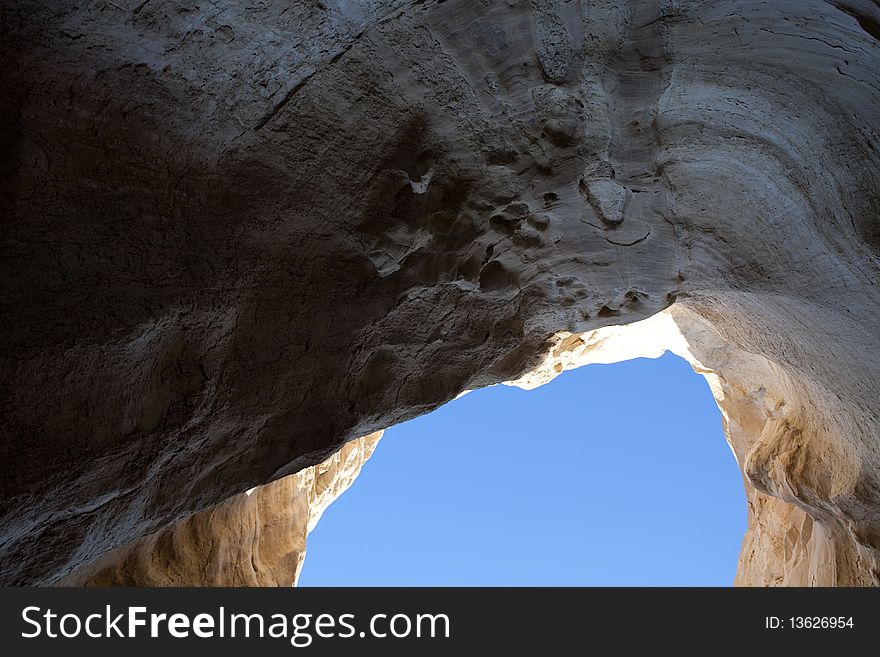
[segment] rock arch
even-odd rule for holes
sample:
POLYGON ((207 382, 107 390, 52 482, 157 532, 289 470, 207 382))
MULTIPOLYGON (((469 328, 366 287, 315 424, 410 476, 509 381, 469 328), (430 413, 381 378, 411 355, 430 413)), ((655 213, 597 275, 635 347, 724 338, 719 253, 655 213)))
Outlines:
POLYGON ((3 277, 0 340, 4 379, 0 572, 5 583, 55 583, 118 550, 252 488, 323 463, 346 443, 433 408, 470 388, 517 378, 585 351, 583 335, 615 335, 626 326, 677 326, 692 362, 715 375, 729 434, 750 485, 751 522, 738 577, 742 584, 877 584, 880 537, 880 410, 878 406, 878 129, 878 7, 868 0, 753 3, 740 0, 429 2, 300 3, 247 9, 231 3, 185 11, 166 1, 54 9, 23 0, 3 6, 2 124, 3 277))

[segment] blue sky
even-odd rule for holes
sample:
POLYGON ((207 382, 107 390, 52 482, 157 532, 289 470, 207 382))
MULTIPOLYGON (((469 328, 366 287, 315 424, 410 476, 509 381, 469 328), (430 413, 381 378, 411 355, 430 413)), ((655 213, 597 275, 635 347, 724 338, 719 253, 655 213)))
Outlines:
POLYGON ((475 391, 429 414, 389 429, 353 486, 329 507, 310 538, 300 586, 446 586, 571 585, 600 586, 731 585, 746 524, 746 506, 740 475, 722 431, 720 415, 705 380, 679 358, 668 353, 657 360, 641 359, 610 365, 591 365, 564 373, 549 384, 532 391, 500 386, 475 391))

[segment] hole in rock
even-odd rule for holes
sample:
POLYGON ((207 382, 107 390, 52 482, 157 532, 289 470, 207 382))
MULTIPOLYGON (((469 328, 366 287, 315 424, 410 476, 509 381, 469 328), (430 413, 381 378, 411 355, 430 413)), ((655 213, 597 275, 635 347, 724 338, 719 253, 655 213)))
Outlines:
POLYGON ((738 467, 723 434, 720 415, 708 385, 685 361, 669 353, 656 360, 642 358, 610 365, 591 365, 568 371, 532 392, 501 385, 472 392, 431 413, 389 429, 350 490, 330 505, 310 537, 299 585, 731 585, 746 524, 745 496, 738 467))

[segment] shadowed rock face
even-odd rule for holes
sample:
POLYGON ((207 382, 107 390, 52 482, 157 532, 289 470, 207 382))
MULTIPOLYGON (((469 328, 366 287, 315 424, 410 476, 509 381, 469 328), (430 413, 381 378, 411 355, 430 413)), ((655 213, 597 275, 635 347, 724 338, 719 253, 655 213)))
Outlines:
POLYGON ((880 10, 875 2, 680 0, 295 2, 252 7, 218 1, 189 8, 164 0, 95 2, 81 8, 4 0, 0 20, 0 200, 3 230, 0 349, 2 359, 0 577, 7 584, 58 582, 75 568, 143 538, 251 488, 322 462, 348 441, 426 412, 468 389, 538 372, 561 338, 646 319, 670 306, 693 358, 727 382, 726 429, 745 473, 751 515, 738 578, 742 584, 877 584, 880 543, 880 340, 879 336, 880 188, 880 10))
POLYGON ((158 531, 106 553, 97 560, 81 564, 59 583, 66 586, 289 586, 296 583, 306 555, 306 539, 329 504, 350 486, 373 451, 382 434, 378 432, 349 442, 326 461, 270 483, 231 497, 214 507, 168 524, 158 531))

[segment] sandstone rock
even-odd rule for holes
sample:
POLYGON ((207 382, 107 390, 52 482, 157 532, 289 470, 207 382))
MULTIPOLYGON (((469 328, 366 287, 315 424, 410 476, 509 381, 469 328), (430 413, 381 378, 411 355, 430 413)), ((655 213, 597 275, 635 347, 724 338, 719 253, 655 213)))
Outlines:
MULTIPOLYGON (((81 6, 19 1, 2 7, 0 50, 0 205, 2 212, 0 518, 0 579, 7 584, 53 584, 112 555, 148 555, 134 544, 191 530, 214 532, 196 515, 217 508, 227 527, 251 528, 263 514, 239 497, 245 491, 320 464, 349 441, 427 412, 466 390, 524 376, 575 337, 660 316, 676 324, 693 359, 718 377, 730 441, 744 470, 752 515, 737 580, 743 584, 877 584, 880 543, 880 335, 880 222, 879 9, 865 0, 782 0, 775 2, 663 0, 475 3, 469 0, 266 3, 249 7, 221 0, 186 12, 169 0, 96 2, 81 6), (581 189, 580 180, 612 179, 628 195, 622 224, 607 226, 608 194, 598 194, 599 213, 581 189)), ((285 582, 297 547, 276 553, 285 565, 261 567, 260 581, 285 582)), ((186 578, 193 550, 175 548, 183 563, 139 581, 186 578)), ((293 501, 287 525, 303 524, 303 503, 293 501)), ((231 582, 258 577, 230 566, 231 582)), ((294 499, 284 485, 268 498, 294 499)))
POLYGON ((157 532, 107 553, 97 560, 78 567, 60 582, 63 586, 290 586, 296 583, 306 552, 306 538, 330 503, 349 487, 372 452, 382 433, 378 432, 350 442, 326 461, 281 479, 230 498, 215 507, 165 526, 157 532))
POLYGON ((583 183, 583 187, 591 206, 602 221, 612 226, 617 226, 624 221, 626 203, 630 195, 626 189, 609 179, 600 179, 583 183))

